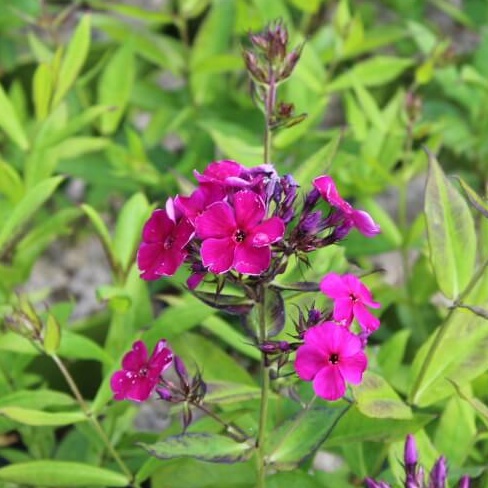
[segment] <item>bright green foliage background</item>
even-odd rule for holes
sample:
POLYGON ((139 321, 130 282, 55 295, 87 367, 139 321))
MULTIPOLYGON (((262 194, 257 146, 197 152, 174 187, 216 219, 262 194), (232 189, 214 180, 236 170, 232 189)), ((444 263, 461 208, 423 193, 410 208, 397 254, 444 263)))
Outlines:
MULTIPOLYGON (((44 329, 44 353, 4 325, 0 337, 0 457, 8 466, 0 468, 0 480, 10 486, 125 486, 128 482, 105 449, 48 355, 58 355, 76 375, 91 414, 99 416, 108 436, 139 481, 172 488, 253 487, 254 465, 244 447, 231 445, 211 418, 198 420, 189 429, 195 444, 185 452, 201 460, 180 456, 180 427, 177 409, 167 431, 134 433, 133 421, 140 408, 128 402, 112 403, 108 379, 134 340, 141 337, 151 346, 164 336, 179 355, 202 370, 210 388, 208 404, 249 433, 256 430, 259 391, 257 354, 235 319, 215 311, 184 290, 185 272, 149 285, 140 279, 134 260, 144 220, 173 193, 191 191, 192 170, 202 170, 212 160, 230 158, 250 166, 262 163, 263 116, 253 104, 241 54, 247 32, 259 30, 269 21, 280 17, 289 28, 292 46, 305 42, 302 58, 293 77, 279 89, 281 100, 294 103, 297 114, 307 113, 306 121, 273 136, 273 159, 280 173, 291 172, 306 192, 313 177, 328 172, 334 176, 343 195, 369 212, 383 229, 375 240, 352 234, 343 244, 318 252, 309 270, 292 263, 282 282, 318 280, 327 271, 345 272, 348 259, 371 271, 386 253, 397 252, 402 280, 390 284, 380 272, 365 278, 381 305, 382 325, 369 344, 370 370, 354 393, 358 403, 345 411, 345 401, 329 406, 319 401, 305 414, 291 398, 272 396, 268 458, 278 473, 269 478, 269 487, 359 487, 365 475, 400 483, 403 436, 414 432, 426 467, 441 454, 448 456, 453 484, 464 472, 478 478, 476 487, 488 487, 488 274, 482 264, 488 259, 488 211, 485 196, 488 171, 488 4, 483 0, 464 0, 461 11, 445 0, 172 0, 151 11, 134 1, 100 0, 72 1, 0 0, 0 311, 3 317, 28 298, 40 313, 44 329), (100 240, 113 279, 95 291, 104 309, 73 322, 74 299, 56 299, 48 311, 44 304, 50 290, 18 296, 37 262, 53 242, 74 248, 94 234, 100 240), (317 449, 330 451, 343 459, 340 469, 330 474, 314 468, 310 454, 317 449), (411 216, 410 182, 426 177, 424 211, 411 216), (66 189, 75 178, 85 183, 83 203, 73 203, 66 189), (151 459, 135 442, 150 445, 170 437, 159 449, 167 460, 151 459), (224 452, 240 462, 232 464, 205 463, 224 452), (395 204, 385 205, 384 192, 396 194, 395 204), (203 431, 211 433, 213 442, 202 442, 203 431)), ((287 302, 309 307, 315 297, 294 293, 287 302)), ((293 331, 295 308, 290 306, 283 338, 293 331)), ((278 380, 282 393, 296 381, 293 376, 278 380)), ((298 385, 304 398, 311 394, 310 384, 298 385)))

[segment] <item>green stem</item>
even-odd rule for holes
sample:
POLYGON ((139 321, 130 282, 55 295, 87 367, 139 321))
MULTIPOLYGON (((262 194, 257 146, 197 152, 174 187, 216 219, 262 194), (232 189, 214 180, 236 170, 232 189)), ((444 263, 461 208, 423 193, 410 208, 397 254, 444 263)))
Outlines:
MULTIPOLYGON (((262 351, 261 356, 262 386, 261 391, 260 412, 258 434, 256 442, 257 454, 257 472, 258 476, 257 483, 257 488, 265 488, 266 484, 265 441, 268 410, 270 382, 269 367, 267 360, 266 354, 262 351)), ((267 334, 265 318, 265 290, 262 288, 260 295, 260 302, 256 305, 260 307, 259 314, 259 341, 263 342, 267 340, 267 334)))
POLYGON ((134 480, 134 476, 117 452, 111 442, 103 428, 96 417, 90 410, 76 384, 73 378, 64 364, 57 355, 53 354, 51 357, 64 377, 69 386, 81 409, 87 418, 91 423, 113 458, 120 468, 130 481, 130 486, 136 488, 140 487, 139 483, 134 480))
POLYGON ((462 303, 465 298, 472 290, 477 283, 479 279, 483 276, 488 265, 488 260, 486 260, 477 271, 467 286, 454 302, 454 306, 450 309, 444 321, 433 340, 421 369, 414 384, 410 397, 410 401, 414 402, 419 389, 429 369, 435 354, 439 346, 449 329, 449 322, 457 304, 462 303))

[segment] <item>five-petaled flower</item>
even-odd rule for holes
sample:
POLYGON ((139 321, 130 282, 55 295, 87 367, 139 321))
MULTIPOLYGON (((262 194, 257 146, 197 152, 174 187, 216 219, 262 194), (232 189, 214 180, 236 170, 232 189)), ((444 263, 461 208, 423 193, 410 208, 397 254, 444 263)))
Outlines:
POLYGON ((317 396, 332 401, 339 400, 346 392, 346 382, 357 384, 361 382, 363 373, 367 366, 367 358, 363 350, 361 340, 345 327, 332 322, 325 322, 307 330, 304 336, 304 344, 298 348, 295 361, 295 368, 298 375, 303 381, 313 381, 313 388, 317 396))
POLYGON ((351 274, 339 275, 335 273, 329 273, 320 281, 320 290, 330 298, 334 300, 333 319, 345 325, 349 326, 355 317, 364 331, 368 333, 374 332, 380 325, 380 320, 368 311, 367 307, 376 308, 381 307, 378 302, 373 301, 372 294, 364 284, 355 276, 351 274))
POLYGON ((141 271, 141 277, 146 280, 152 280, 159 279, 162 275, 169 276, 174 275, 185 259, 187 255, 186 246, 194 234, 194 227, 186 217, 177 215, 172 199, 168 199, 165 210, 161 209, 155 210, 143 228, 142 238, 143 242, 140 245, 137 257, 138 266, 141 271))
POLYGON ((349 228, 355 227, 364 235, 368 237, 372 237, 380 232, 380 228, 368 213, 364 211, 355 209, 339 195, 337 188, 332 178, 327 175, 323 175, 314 179, 313 184, 315 188, 319 191, 322 197, 326 201, 339 212, 338 219, 342 220, 342 227, 349 228))
POLYGON ((156 345, 151 356, 148 359, 148 352, 145 344, 141 341, 134 342, 132 350, 126 353, 122 361, 122 370, 116 371, 111 378, 111 388, 114 394, 114 399, 119 400, 131 400, 139 402, 145 401, 151 394, 157 385, 161 375, 171 364, 173 359, 173 353, 166 345, 166 340, 160 340, 156 345))
POLYGON ((203 264, 212 273, 221 274, 233 269, 242 274, 258 275, 267 270, 271 260, 271 245, 283 237, 285 228, 282 220, 275 216, 264 221, 266 210, 264 202, 260 196, 253 191, 243 190, 236 193, 233 198, 232 205, 227 202, 222 201, 212 204, 195 220, 196 234, 202 240, 201 253, 203 264))

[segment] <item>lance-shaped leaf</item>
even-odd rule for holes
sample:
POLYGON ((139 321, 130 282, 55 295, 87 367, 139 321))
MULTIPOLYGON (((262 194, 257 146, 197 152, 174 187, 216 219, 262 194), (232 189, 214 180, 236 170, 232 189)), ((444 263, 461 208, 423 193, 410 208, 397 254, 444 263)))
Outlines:
POLYGON ((369 417, 380 418, 385 418, 408 419, 412 418, 412 411, 401 399, 389 384, 380 376, 368 371, 364 376, 361 384, 353 388, 354 394, 357 401, 357 407, 361 412, 369 417))
POLYGON ((476 253, 476 236, 474 222, 467 203, 447 179, 433 154, 428 153, 429 161, 429 171, 427 181, 425 197, 425 211, 431 260, 439 287, 446 297, 454 299, 465 289, 474 272, 476 253))
POLYGON ((44 334, 43 343, 44 348, 47 354, 52 354, 56 353, 59 348, 61 339, 61 328, 59 322, 53 314, 49 313, 45 322, 43 334, 44 334))
POLYGON ((488 218, 488 203, 479 196, 462 178, 458 177, 457 178, 470 204, 477 210, 482 213, 484 217, 488 218))
POLYGON ((259 337, 258 331, 264 326, 267 332, 267 337, 272 337, 280 333, 284 328, 286 319, 285 314, 285 303, 280 291, 275 288, 266 288, 261 304, 257 302, 245 319, 247 328, 259 337))
POLYGON ((325 440, 343 414, 347 411, 349 407, 344 408, 333 408, 306 410, 301 412, 293 418, 286 421, 274 431, 268 442, 266 449, 268 461, 276 465, 289 467, 297 464, 315 451, 325 440))
POLYGON ((11 483, 33 486, 56 487, 62 486, 67 488, 72 487, 94 486, 107 487, 123 487, 128 486, 130 482, 124 474, 83 463, 47 460, 37 460, 13 464, 0 469, 0 480, 11 483))
POLYGON ((248 313, 252 309, 254 302, 248 298, 231 295, 226 295, 200 291, 193 291, 193 294, 204 303, 219 310, 222 310, 230 314, 241 315, 248 313))
POLYGON ((12 406, 7 406, 0 409, 0 415, 16 421, 26 425, 37 426, 60 426, 67 425, 87 420, 86 416, 82 411, 64 412, 46 412, 38 410, 12 406))
POLYGON ((29 142, 13 105, 1 85, 0 86, 0 111, 1 115, 0 120, 0 129, 3 129, 8 136, 23 150, 27 149, 29 145, 29 142))
POLYGON ((154 444, 148 444, 140 443, 139 445, 143 448, 150 454, 160 459, 169 459, 187 457, 209 462, 224 463, 233 463, 245 460, 249 458, 253 451, 254 447, 246 443, 240 443, 225 436, 215 434, 197 433, 187 433, 181 435, 170 437, 154 444))
POLYGON ((320 290, 318 282, 311 282, 304 281, 306 282, 302 282, 286 283, 284 284, 273 282, 273 287, 277 289, 284 290, 294 291, 311 292, 316 292, 320 290))
POLYGON ((456 390, 460 398, 466 401, 478 414, 481 420, 482 420, 486 427, 488 427, 488 406, 481 401, 479 399, 468 394, 461 388, 459 384, 451 380, 449 380, 456 390))

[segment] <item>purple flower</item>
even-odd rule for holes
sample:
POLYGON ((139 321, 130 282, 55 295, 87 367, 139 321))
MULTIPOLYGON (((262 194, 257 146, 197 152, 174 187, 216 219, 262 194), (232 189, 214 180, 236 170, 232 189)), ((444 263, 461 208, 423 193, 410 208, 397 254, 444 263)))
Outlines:
POLYGON ((281 239, 284 234, 284 224, 280 218, 274 216, 264 221, 265 213, 265 204, 260 196, 250 190, 245 190, 235 193, 233 200, 233 206, 226 202, 217 202, 211 205, 195 221, 197 236, 202 239, 201 254, 203 263, 212 273, 221 274, 233 269, 243 274, 258 275, 269 268, 271 257, 271 251, 270 246, 281 239))
POLYGON ((357 277, 351 274, 339 275, 335 273, 330 273, 321 280, 320 289, 323 293, 334 300, 333 318, 337 321, 349 326, 354 317, 364 330, 369 333, 373 332, 380 326, 380 320, 369 312, 367 307, 378 308, 381 306, 378 302, 373 301, 371 292, 368 289, 357 277))
POLYGON ((445 457, 441 456, 436 462, 431 470, 429 484, 429 488, 445 488, 447 477, 447 461, 445 457))
POLYGON ((339 216, 343 222, 342 226, 347 228, 356 227, 361 233, 367 237, 372 237, 380 232, 380 228, 373 220, 367 212, 355 209, 339 195, 333 179, 327 175, 316 177, 313 183, 324 199, 339 212, 339 216))
POLYGON ((332 322, 325 322, 309 329, 304 334, 304 345, 298 348, 295 363, 295 368, 298 375, 303 381, 313 381, 313 389, 317 395, 327 400, 334 401, 340 399, 346 392, 346 382, 357 384, 361 382, 363 373, 367 366, 367 357, 363 351, 360 339, 346 328, 332 322))
POLYGON ((185 247, 193 236, 194 232, 194 227, 186 217, 176 219, 173 201, 169 199, 166 206, 166 210, 158 209, 154 211, 149 219, 144 226, 142 236, 143 241, 140 245, 137 257, 138 266, 141 271, 141 277, 146 280, 152 280, 159 279, 162 275, 169 276, 174 275, 185 259, 187 255, 185 247))
POLYGON ((470 488, 470 478, 467 476, 463 476, 460 480, 458 486, 458 488, 470 488))
POLYGON ((111 388, 114 394, 114 399, 119 400, 133 400, 139 402, 145 401, 149 397, 159 381, 160 376, 171 364, 173 357, 172 351, 166 346, 166 340, 160 340, 156 345, 150 358, 148 358, 148 352, 145 344, 141 341, 137 341, 132 345, 132 350, 126 353, 122 361, 122 369, 113 374, 111 380, 111 388))

